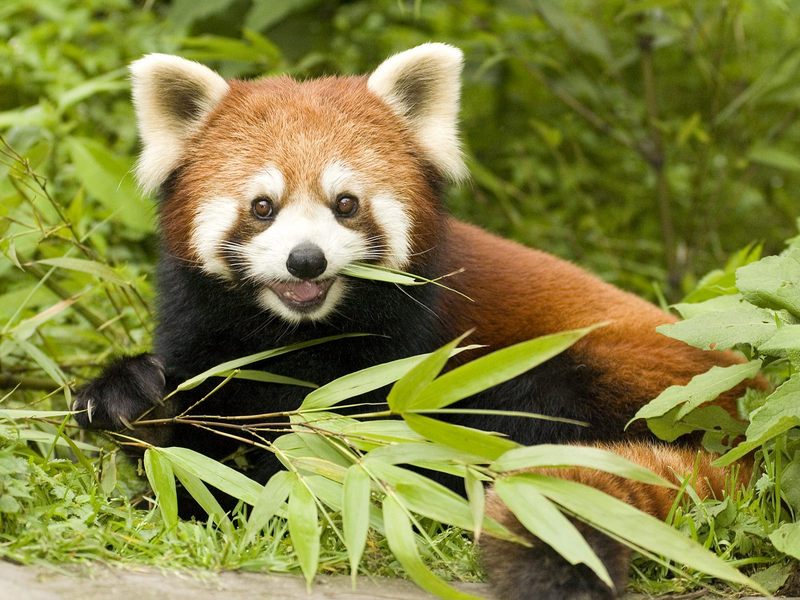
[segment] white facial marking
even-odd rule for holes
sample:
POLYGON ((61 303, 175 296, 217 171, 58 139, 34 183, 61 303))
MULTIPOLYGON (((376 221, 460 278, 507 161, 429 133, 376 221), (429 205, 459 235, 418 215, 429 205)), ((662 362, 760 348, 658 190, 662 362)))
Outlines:
POLYGON ((328 200, 333 201, 339 194, 348 193, 358 196, 362 195, 362 186, 356 173, 341 162, 336 161, 329 164, 323 170, 320 179, 321 186, 328 200))
POLYGON ((385 265, 391 268, 402 269, 406 266, 409 259, 410 249, 410 242, 411 220, 403 204, 392 196, 387 194, 378 194, 370 200, 371 214, 382 230, 386 241, 386 257, 384 261, 385 265))
MULTIPOLYGON (((257 235, 244 245, 241 254, 246 263, 246 270, 249 277, 266 285, 272 282, 297 280, 287 270, 286 263, 290 252, 301 243, 313 243, 323 251, 328 265, 318 279, 326 279, 337 275, 342 268, 351 262, 363 257, 367 251, 362 235, 338 223, 330 208, 319 203, 308 200, 298 200, 280 208, 274 221, 265 231, 257 235)), ((295 322, 305 319, 316 320, 324 318, 333 310, 344 292, 344 281, 336 280, 328 291, 324 303, 314 312, 299 314, 288 308, 271 289, 264 289, 260 297, 262 305, 289 321, 295 322)))
POLYGON ((202 203, 195 215, 192 237, 192 245, 202 265, 202 269, 209 274, 218 275, 226 278, 230 275, 228 267, 220 255, 223 243, 239 216, 240 206, 238 201, 229 197, 218 197, 202 203))
POLYGON ((285 190, 285 179, 278 167, 272 164, 268 164, 262 171, 252 178, 248 186, 247 191, 248 198, 251 200, 263 195, 275 201, 280 200, 284 194, 285 190))

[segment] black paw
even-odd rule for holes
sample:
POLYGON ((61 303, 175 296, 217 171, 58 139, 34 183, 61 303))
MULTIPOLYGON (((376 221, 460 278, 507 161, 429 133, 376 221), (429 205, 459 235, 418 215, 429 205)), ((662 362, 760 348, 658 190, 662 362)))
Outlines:
POLYGON ((161 406, 166 386, 164 367, 154 355, 142 354, 135 356, 122 358, 108 365, 100 376, 83 387, 76 393, 72 409, 77 412, 73 417, 83 429, 100 429, 114 431, 121 431, 132 428, 132 424, 145 413, 161 406))

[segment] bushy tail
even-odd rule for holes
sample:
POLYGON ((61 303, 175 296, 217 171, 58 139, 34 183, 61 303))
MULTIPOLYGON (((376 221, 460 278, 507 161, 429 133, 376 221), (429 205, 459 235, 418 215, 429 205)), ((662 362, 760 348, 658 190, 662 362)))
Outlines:
MULTIPOLYGON (((487 501, 487 513, 517 534, 530 540, 533 545, 529 547, 485 536, 480 539, 481 556, 498 600, 589 600, 615 598, 624 592, 628 576, 630 549, 582 522, 574 524, 604 564, 615 584, 615 590, 611 590, 585 565, 572 566, 553 550, 528 532, 492 491, 487 501)), ((700 498, 723 496, 727 473, 725 469, 713 467, 709 455, 694 450, 651 443, 605 444, 601 447, 650 469, 667 480, 681 482, 685 477, 697 474, 692 484, 700 498)), ((537 473, 568 479, 594 487, 660 519, 666 518, 676 498, 676 490, 637 482, 604 472, 578 467, 535 469, 537 473)), ((749 477, 749 468, 740 469, 740 480, 749 477)))

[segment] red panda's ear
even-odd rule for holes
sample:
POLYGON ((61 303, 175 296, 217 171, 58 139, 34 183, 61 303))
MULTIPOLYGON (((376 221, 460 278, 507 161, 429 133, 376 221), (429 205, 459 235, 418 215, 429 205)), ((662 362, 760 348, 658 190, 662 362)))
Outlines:
POLYGON ((452 46, 440 43, 427 43, 387 58, 368 78, 368 88, 382 99, 400 116, 406 120, 427 156, 442 174, 455 181, 462 179, 467 175, 458 139, 458 117, 460 93, 460 78, 463 60, 463 52, 452 46))
POLYGON ((229 88, 225 80, 213 71, 198 63, 175 56, 160 54, 150 54, 130 65, 134 106, 143 147, 137 167, 137 180, 146 193, 156 190, 179 164, 186 142, 226 93, 229 88))

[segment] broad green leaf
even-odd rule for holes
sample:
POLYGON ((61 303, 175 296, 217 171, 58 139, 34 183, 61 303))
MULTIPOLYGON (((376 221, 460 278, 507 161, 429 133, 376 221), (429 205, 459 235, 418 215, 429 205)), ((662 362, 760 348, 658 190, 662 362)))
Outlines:
POLYGON ((740 268, 736 274, 737 287, 746 299, 754 304, 766 308, 787 310, 800 319, 800 248, 791 248, 781 255, 767 257, 759 261, 740 268))
POLYGON ((59 258, 44 259, 37 261, 37 263, 85 273, 95 276, 99 279, 119 285, 128 285, 127 281, 116 273, 112 268, 105 264, 99 262, 84 259, 65 257, 57 257, 59 258))
POLYGON ((751 307, 738 292, 734 294, 719 296, 698 302, 683 302, 671 305, 681 316, 684 320, 692 318, 696 316, 723 311, 733 311, 742 307, 749 309, 751 307))
POLYGON ((457 590, 429 570, 420 557, 410 519, 401 505, 392 495, 387 495, 383 502, 383 521, 385 534, 391 551, 412 580, 425 590, 439 597, 454 600, 481 600, 476 597, 457 590))
POLYGON ((743 585, 764 593, 760 586, 715 555, 657 518, 642 512, 627 503, 608 495, 597 489, 572 481, 531 474, 517 476, 530 480, 539 492, 577 516, 603 531, 607 531, 619 538, 626 540, 633 545, 715 577, 731 582, 743 585))
POLYGON ((239 368, 243 366, 299 350, 325 343, 342 339, 368 335, 369 334, 341 334, 271 349, 249 355, 221 363, 183 382, 177 386, 176 391, 182 391, 196 387, 207 379, 239 368))
POLYGON ((155 494, 162 517, 167 527, 171 528, 177 525, 178 515, 176 486, 172 467, 169 461, 157 451, 152 448, 145 450, 143 462, 149 483, 155 494))
POLYGON ((294 475, 287 471, 279 471, 273 475, 262 489, 254 504, 245 528, 245 544, 249 544, 266 525, 284 503, 288 497, 295 479, 294 475))
POLYGON ((756 376, 761 366, 761 360, 754 360, 749 362, 725 367, 714 366, 709 371, 693 377, 689 383, 683 386, 674 385, 667 388, 657 397, 639 410, 629 423, 637 419, 646 419, 663 415, 674 408, 680 406, 675 419, 680 419, 700 405, 715 400, 720 394, 733 388, 745 380, 756 376))
POLYGON ((446 373, 435 380, 416 396, 404 404, 404 410, 441 408, 490 388, 517 376, 561 353, 583 337, 601 325, 544 336, 501 349, 469 362, 446 373))
MULTIPOLYGON (((759 260, 763 251, 763 243, 751 243, 741 249, 729 258, 724 268, 713 270, 702 278, 691 292, 685 296, 683 303, 678 306, 685 306, 691 303, 701 303, 706 300, 714 299, 723 295, 735 295, 739 297, 735 282, 735 271, 745 265, 759 260)), ((683 316, 687 319, 689 315, 684 314, 682 310, 676 306, 683 316)))
POLYGON ((493 470, 503 472, 544 467, 561 467, 574 466, 595 469, 650 484, 671 487, 675 486, 648 469, 608 450, 590 446, 541 444, 512 450, 503 455, 490 466, 493 470))
POLYGON ((65 142, 70 154, 78 178, 88 192, 110 210, 113 218, 142 235, 154 231, 155 212, 154 207, 142 196, 132 178, 132 163, 111 153, 108 148, 95 139, 75 137, 67 137, 65 142))
MULTIPOLYGON (((736 308, 697 314, 682 321, 657 327, 658 332, 704 350, 727 350, 738 344, 749 344, 757 347, 774 335, 778 327, 775 314, 768 310, 756 307, 742 300, 736 308)), ((707 302, 719 304, 718 298, 707 302)), ((737 296, 725 296, 732 299, 736 302, 737 296)), ((705 303, 693 306, 701 306, 705 303)))
POLYGON ((225 511, 214 496, 200 479, 177 466, 173 466, 173 470, 175 475, 181 482, 187 491, 209 516, 213 517, 225 534, 230 536, 233 535, 233 525, 225 511))
POLYGON ((681 419, 676 419, 680 407, 676 407, 661 416, 649 418, 647 422, 648 427, 658 438, 668 442, 672 442, 690 432, 700 430, 724 436, 738 436, 744 434, 746 426, 744 422, 734 418, 722 407, 714 405, 705 405, 694 410, 681 419))
POLYGON ((786 523, 771 533, 768 537, 778 551, 800 560, 800 523, 795 522, 793 523, 786 523))
POLYGON ((800 425, 800 374, 795 373, 771 394, 767 398, 762 406, 753 412, 750 416, 750 421, 746 433, 746 441, 741 443, 735 448, 718 459, 714 464, 721 466, 726 466, 734 462, 778 435, 800 425))
POLYGON ((369 517, 371 486, 370 478, 366 471, 358 464, 354 464, 347 470, 342 490, 342 525, 344 538, 350 564, 351 574, 354 585, 358 572, 358 568, 366 543, 369 526, 369 517))
POLYGON ((608 586, 613 588, 613 583, 604 565, 572 523, 562 514, 560 510, 538 491, 536 483, 524 476, 513 476, 505 478, 498 478, 495 482, 495 490, 506 505, 526 528, 538 538, 550 546, 571 564, 576 565, 580 563, 587 565, 608 586))
POLYGON ((791 352, 800 352, 800 325, 792 324, 787 324, 779 327, 773 336, 759 346, 759 352, 773 355, 784 356, 791 352))
POLYGON ((317 506, 313 496, 302 480, 298 476, 295 480, 289 499, 288 512, 288 526, 291 542, 295 550, 309 589, 316 573, 319 559, 321 531, 318 522, 317 506))
POLYGON ((387 397, 387 401, 392 411, 399 414, 412 406, 418 397, 440 372, 458 345, 470 332, 468 332, 431 353, 412 368, 394 384, 387 397))
POLYGON ((507 438, 501 437, 480 430, 447 423, 411 413, 406 413, 402 416, 411 429, 428 439, 456 449, 466 453, 476 454, 491 460, 495 460, 509 450, 520 447, 517 443, 507 438))
POLYGON ((167 447, 165 448, 149 448, 148 452, 157 454, 184 471, 228 494, 251 505, 255 504, 260 496, 262 489, 261 485, 240 472, 209 457, 187 448, 179 447, 167 447))

